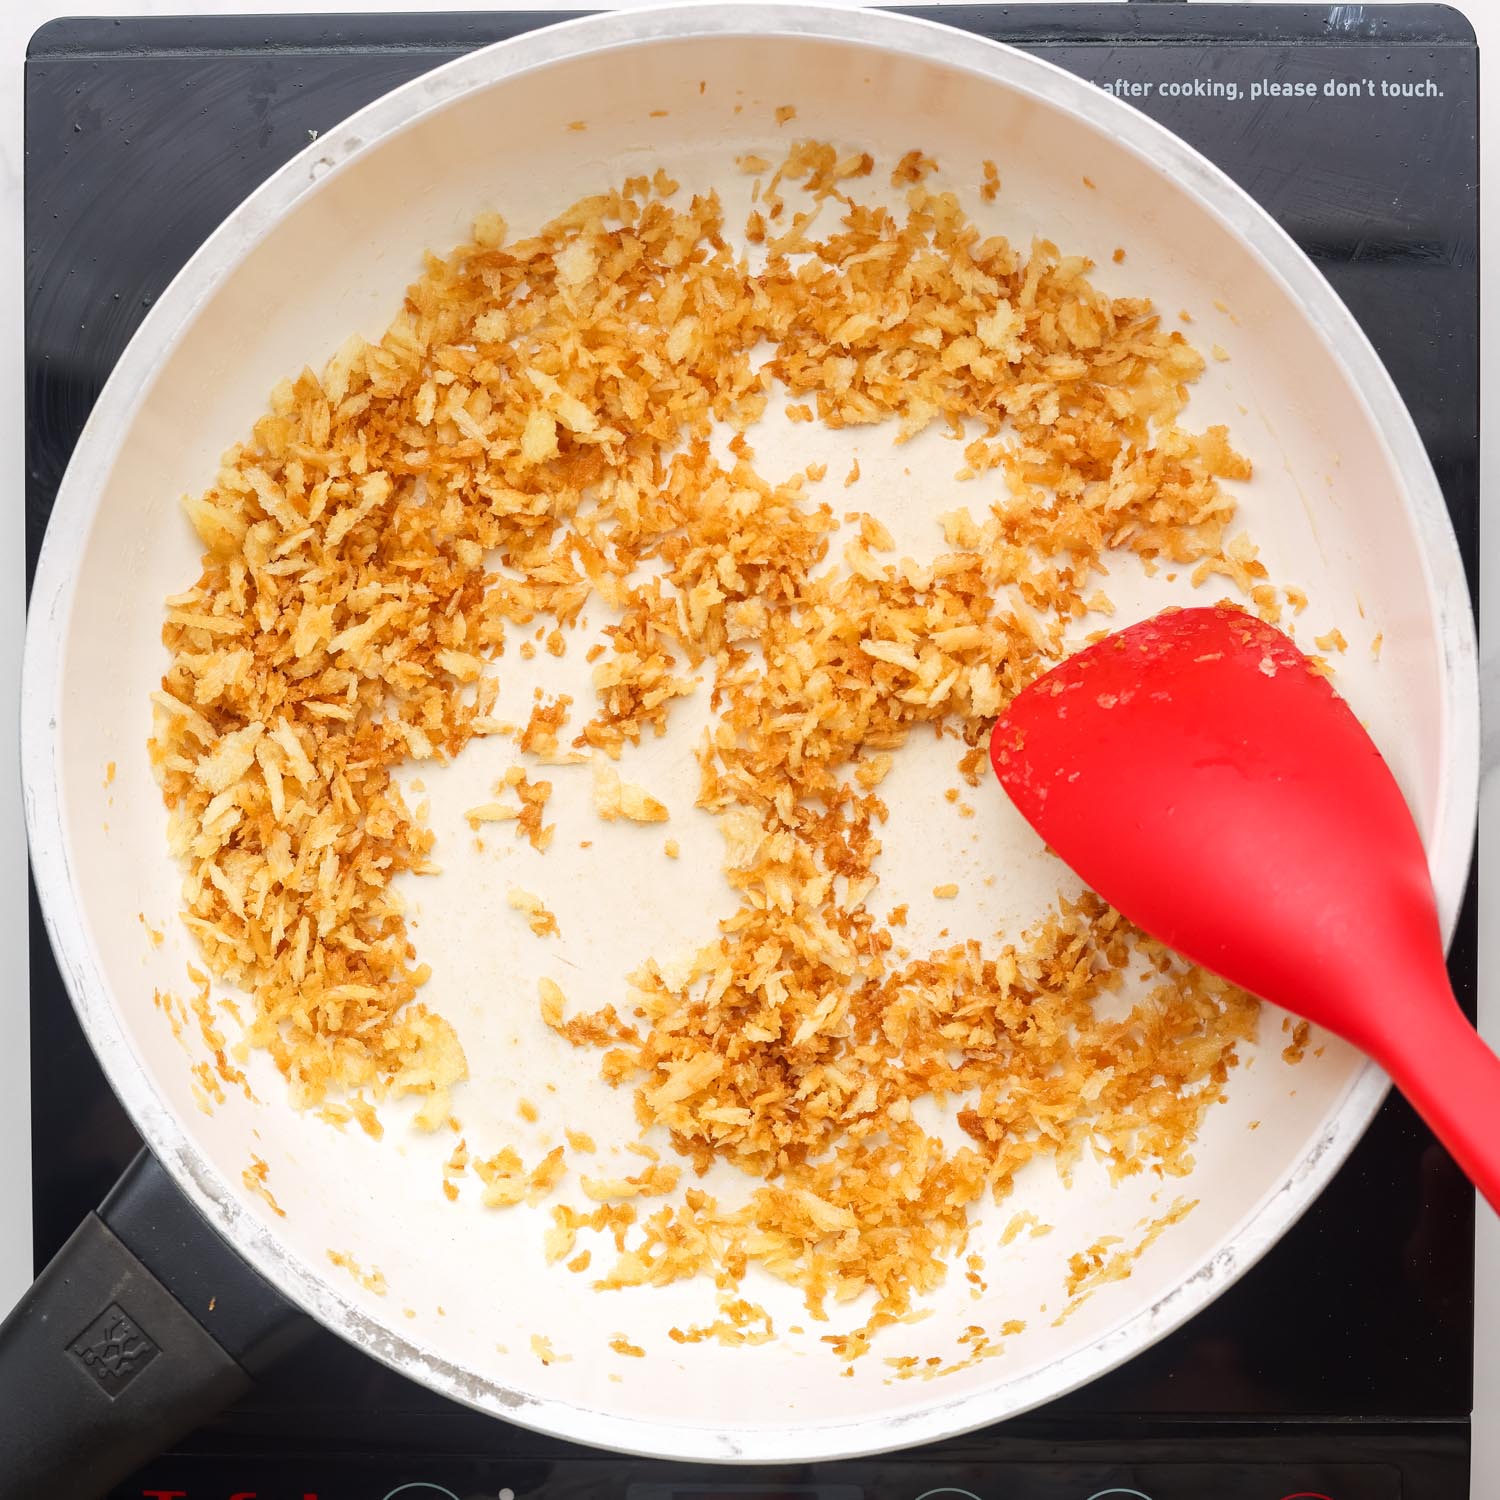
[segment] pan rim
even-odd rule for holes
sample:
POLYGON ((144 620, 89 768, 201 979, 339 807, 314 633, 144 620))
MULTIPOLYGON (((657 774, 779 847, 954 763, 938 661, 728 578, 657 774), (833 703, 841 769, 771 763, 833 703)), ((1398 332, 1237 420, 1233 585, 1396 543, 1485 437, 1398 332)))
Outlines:
POLYGON ((26 633, 21 701, 23 791, 32 865, 48 935, 80 1022, 112 1087, 149 1145, 196 1207, 257 1270, 314 1318, 393 1369, 471 1407, 553 1436, 644 1456, 736 1463, 809 1462, 891 1451, 957 1435, 1008 1418, 1075 1389, 1168 1334, 1234 1282, 1300 1217, 1356 1143, 1385 1096, 1388 1080, 1372 1063, 1357 1073, 1303 1158, 1167 1296, 1123 1319, 1099 1338, 1020 1377, 901 1413, 851 1421, 715 1430, 622 1416, 511 1388, 450 1361, 349 1301, 248 1210, 241 1187, 216 1169, 180 1129, 126 1036, 77 896, 66 839, 56 718, 75 581, 72 551, 60 538, 87 534, 98 511, 110 472, 165 355, 186 334, 220 279, 306 196, 355 158, 473 91, 599 51, 691 38, 772 37, 839 42, 902 53, 995 82, 1067 112, 1163 173, 1243 242, 1301 307, 1309 323, 1339 363, 1390 457, 1419 537, 1423 582, 1441 646, 1443 765, 1429 857, 1445 932, 1450 938, 1468 876, 1478 804, 1479 728, 1477 650, 1469 595, 1450 519, 1416 427, 1363 330, 1293 240, 1227 176, 1164 127, 1050 62, 935 21, 823 3, 665 6, 563 21, 471 53, 387 93, 320 137, 249 196, 189 259, 131 340, 92 411, 60 487, 36 571, 26 633))

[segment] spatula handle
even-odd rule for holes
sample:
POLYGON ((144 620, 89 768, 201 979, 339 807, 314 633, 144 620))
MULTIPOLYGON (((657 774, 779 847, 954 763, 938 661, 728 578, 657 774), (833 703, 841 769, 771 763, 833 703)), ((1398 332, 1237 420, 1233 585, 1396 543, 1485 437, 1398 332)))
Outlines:
POLYGON ((1385 1038, 1375 1055, 1402 1093, 1424 1119, 1492 1209, 1500 1213, 1500 1060, 1472 1027, 1443 980, 1441 997, 1434 993, 1425 1005, 1411 1008, 1418 1021, 1404 1036, 1385 1038))

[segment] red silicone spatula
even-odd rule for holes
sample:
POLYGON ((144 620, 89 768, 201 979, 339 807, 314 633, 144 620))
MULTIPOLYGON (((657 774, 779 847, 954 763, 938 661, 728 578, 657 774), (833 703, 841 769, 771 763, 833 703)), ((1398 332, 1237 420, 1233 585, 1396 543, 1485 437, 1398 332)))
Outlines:
POLYGON ((1223 607, 1170 611, 1120 632, 1074 655, 1019 694, 995 726, 991 742, 992 767, 1017 807, 1039 834, 1090 886, 1135 923, 1186 956, 1246 989, 1342 1036, 1376 1060, 1427 1121, 1492 1206, 1500 1207, 1500 1062, 1471 1028, 1452 995, 1424 849, 1400 789, 1354 713, 1285 634, 1251 616, 1223 607))

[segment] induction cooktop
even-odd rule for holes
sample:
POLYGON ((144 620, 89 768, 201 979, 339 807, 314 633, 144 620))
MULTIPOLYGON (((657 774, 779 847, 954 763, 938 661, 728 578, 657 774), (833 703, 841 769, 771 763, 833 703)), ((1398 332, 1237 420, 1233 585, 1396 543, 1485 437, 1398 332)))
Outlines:
MULTIPOLYGON (((228 1412, 115 1492, 123 1500, 538 1500, 595 1495, 637 1500, 1271 1500, 1454 1500, 1468 1493, 1474 1199, 1451 1161, 1402 1101, 1392 1098, 1324 1196, 1254 1270, 1180 1331, 1108 1376, 1024 1418, 932 1448, 864 1461, 735 1471, 603 1455, 534 1435, 447 1403, 320 1332, 228 1412)), ((919 13, 1028 49, 1106 88, 1170 126, 1236 178, 1298 241, 1362 322, 1409 404, 1436 468, 1476 590, 1478 521, 1478 54, 1463 18, 1443 6, 1238 6, 1160 1, 1134 5, 955 6, 919 13)), ((31 42, 25 84, 27 547, 32 568, 60 478, 91 405, 137 323, 186 258, 239 200, 319 132, 383 92, 468 50, 561 18, 555 12, 471 15, 72 20, 47 25, 31 42)), ((136 1152, 138 1141, 95 1066, 53 964, 33 899, 31 973, 35 1258, 43 1264, 136 1152)), ((1450 960, 1457 993, 1473 1014, 1477 922, 1471 886, 1450 960)))

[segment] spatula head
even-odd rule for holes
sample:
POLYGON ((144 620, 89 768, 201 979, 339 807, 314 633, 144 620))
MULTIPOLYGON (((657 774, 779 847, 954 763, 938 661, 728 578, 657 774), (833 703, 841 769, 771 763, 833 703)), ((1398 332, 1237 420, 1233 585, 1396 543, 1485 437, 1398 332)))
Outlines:
POLYGON ((1283 632, 1230 607, 1170 611, 1104 639, 1067 660, 1015 697, 990 740, 992 766, 1017 807, 1052 849, 1121 913, 1181 953, 1249 990, 1368 1046, 1394 1022, 1391 975, 1441 965, 1441 939, 1424 852, 1405 800, 1377 748, 1329 682, 1283 632))

